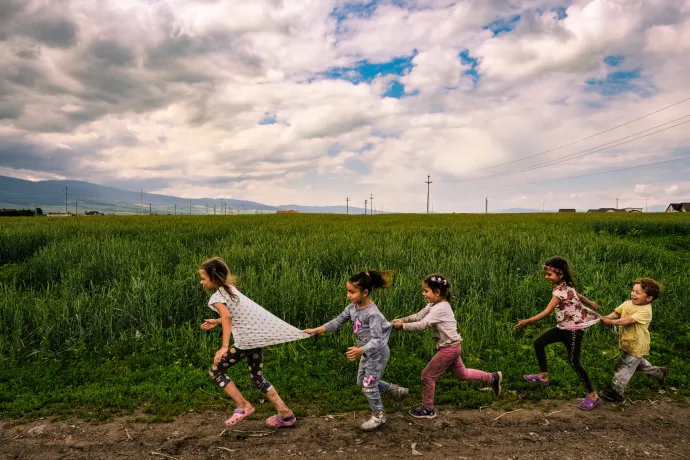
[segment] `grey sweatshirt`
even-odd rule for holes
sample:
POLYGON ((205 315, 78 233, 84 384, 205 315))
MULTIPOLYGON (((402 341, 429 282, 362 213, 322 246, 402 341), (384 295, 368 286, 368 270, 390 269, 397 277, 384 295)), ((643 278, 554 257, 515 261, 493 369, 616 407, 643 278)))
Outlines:
POLYGON ((437 348, 441 348, 459 344, 463 341, 457 330, 457 323, 451 305, 446 301, 435 304, 429 304, 416 314, 403 318, 403 330, 408 331, 419 331, 431 327, 434 329, 434 339, 437 345, 437 348))
POLYGON ((387 346, 392 327, 391 323, 387 321, 374 303, 372 303, 364 308, 358 309, 355 304, 348 305, 341 314, 324 325, 327 332, 332 332, 337 330, 350 320, 353 325, 353 330, 358 346, 364 349, 365 354, 368 356, 375 354, 387 346))

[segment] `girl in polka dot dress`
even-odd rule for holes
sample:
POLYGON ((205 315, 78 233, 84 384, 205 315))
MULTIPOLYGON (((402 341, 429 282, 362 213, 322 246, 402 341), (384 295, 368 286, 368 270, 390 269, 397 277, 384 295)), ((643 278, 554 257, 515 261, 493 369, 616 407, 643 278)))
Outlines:
POLYGON ((277 428, 295 425, 296 421, 294 414, 282 400, 275 389, 263 375, 263 364, 262 345, 297 340, 308 336, 278 319, 239 292, 233 285, 235 281, 227 266, 221 259, 214 258, 207 261, 200 267, 199 272, 202 287, 207 291, 215 291, 208 303, 209 307, 221 316, 217 319, 207 319, 200 327, 206 331, 222 325, 222 345, 215 355, 209 374, 232 399, 236 405, 233 415, 224 422, 228 426, 234 426, 255 411, 254 407, 247 401, 227 374, 228 369, 246 358, 250 377, 254 385, 273 403, 277 410, 277 414, 266 419, 266 425, 277 428), (231 333, 234 339, 232 348, 229 344, 231 333))

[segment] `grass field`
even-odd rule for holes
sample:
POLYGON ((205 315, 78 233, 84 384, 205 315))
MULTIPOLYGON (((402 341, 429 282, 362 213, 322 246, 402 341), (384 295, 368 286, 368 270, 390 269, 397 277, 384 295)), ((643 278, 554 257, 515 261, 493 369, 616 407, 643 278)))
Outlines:
MULTIPOLYGON (((521 374, 537 370, 531 341, 554 322, 552 317, 516 333, 511 328, 517 320, 539 313, 549 301, 551 287, 543 279, 541 265, 548 256, 561 255, 571 261, 579 291, 598 302, 607 313, 628 298, 632 279, 641 276, 655 277, 666 289, 654 307, 651 362, 670 368, 668 395, 690 396, 690 312, 687 294, 690 269, 690 217, 683 215, 393 215, 381 216, 291 215, 180 217, 4 218, 0 222, 0 418, 76 414, 92 420, 141 408, 150 416, 162 421, 188 410, 228 407, 227 400, 208 377, 207 368, 220 343, 218 331, 203 332, 198 325, 213 313, 205 306, 208 296, 198 285, 197 267, 209 256, 222 256, 239 279, 239 289, 276 315, 301 328, 319 326, 340 312, 347 303, 344 284, 351 273, 377 267, 394 270, 393 286, 373 295, 387 319, 413 313, 424 306, 419 283, 429 273, 442 272, 452 282, 466 365, 484 370, 504 370, 507 391, 501 402, 507 406, 542 398, 570 398, 582 395, 584 390, 568 367, 564 351, 556 345, 547 352, 555 383, 549 389, 532 389, 522 382, 521 374)), ((342 353, 355 341, 348 327, 338 333, 267 349, 265 374, 298 414, 332 412, 367 408, 366 400, 355 384, 356 363, 348 362, 342 353)), ((416 400, 421 393, 419 374, 434 351, 430 332, 412 334, 393 333, 387 379, 410 387, 416 400)), ((613 330, 596 325, 587 335, 582 361, 598 387, 609 384, 617 352, 613 330)), ((458 383, 445 375, 438 383, 437 402, 471 408, 491 403, 492 397, 473 383, 458 383)), ((631 397, 647 397, 659 390, 656 383, 637 375, 631 385, 631 397)), ((230 372, 246 395, 256 403, 263 397, 251 388, 244 366, 230 372)))

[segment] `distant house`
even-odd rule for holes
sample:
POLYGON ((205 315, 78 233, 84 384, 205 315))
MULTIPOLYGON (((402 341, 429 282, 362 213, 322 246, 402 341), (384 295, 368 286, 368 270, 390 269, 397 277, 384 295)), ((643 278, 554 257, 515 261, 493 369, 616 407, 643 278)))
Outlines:
POLYGON ((279 210, 275 213, 280 214, 295 214, 299 213, 298 211, 294 210, 286 210, 288 211, 283 210, 279 210))
POLYGON ((86 211, 84 214, 89 216, 104 215, 104 214, 98 211, 86 211))
POLYGON ((690 212, 690 203, 673 203, 668 205, 668 207, 665 212, 690 212))
POLYGON ((572 213, 576 212, 576 209, 559 209, 558 213, 568 213, 572 212, 572 213))
POLYGON ((615 208, 600 208, 596 209, 590 209, 586 212, 628 212, 626 213, 642 212, 642 208, 623 208, 619 209, 615 208))

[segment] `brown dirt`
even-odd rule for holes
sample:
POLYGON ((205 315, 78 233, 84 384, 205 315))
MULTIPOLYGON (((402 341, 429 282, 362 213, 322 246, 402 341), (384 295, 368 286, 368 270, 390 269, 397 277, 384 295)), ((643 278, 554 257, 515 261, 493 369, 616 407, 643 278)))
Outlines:
POLYGON ((544 402, 510 412, 489 408, 481 410, 440 410, 438 418, 431 420, 416 420, 402 413, 390 414, 388 423, 378 432, 364 433, 357 428, 367 414, 363 412, 301 419, 296 427, 274 431, 266 428, 261 419, 247 420, 235 428, 240 431, 224 430, 223 420, 226 416, 224 412, 189 413, 169 423, 146 423, 135 417, 120 417, 104 423, 88 423, 77 419, 57 421, 39 420, 21 425, 0 421, 0 459, 218 459, 280 458, 289 457, 360 459, 426 458, 431 459, 606 459, 631 458, 654 459, 690 459, 690 408, 667 400, 616 404, 607 404, 591 413, 583 413, 575 407, 575 402, 544 402))

